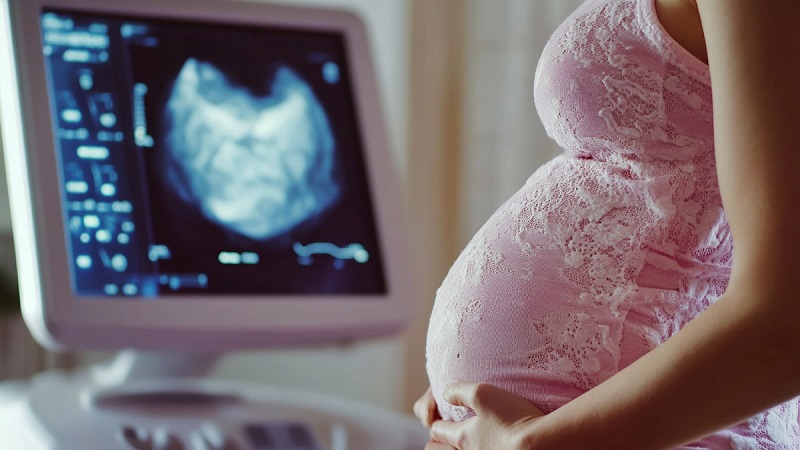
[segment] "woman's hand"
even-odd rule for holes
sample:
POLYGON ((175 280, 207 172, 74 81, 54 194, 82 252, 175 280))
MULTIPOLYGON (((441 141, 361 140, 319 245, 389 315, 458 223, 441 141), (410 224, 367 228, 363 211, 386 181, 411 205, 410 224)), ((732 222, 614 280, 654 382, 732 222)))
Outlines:
MULTIPOLYGON (((432 424, 437 420, 442 419, 438 414, 437 406, 430 387, 426 391, 415 403, 413 407, 414 414, 419 418, 423 425, 427 428, 431 428, 432 424)), ((432 438, 431 441, 426 445, 425 450, 452 450, 453 446, 435 442, 432 438)))
POLYGON ((414 414, 419 418, 423 425, 427 428, 431 428, 432 424, 437 420, 440 419, 435 401, 430 386, 425 393, 416 401, 413 407, 414 414))
POLYGON ((447 388, 444 393, 444 398, 451 404, 471 408, 477 415, 461 422, 438 420, 434 422, 431 428, 432 442, 426 446, 426 450, 454 448, 460 450, 524 449, 527 440, 526 429, 529 424, 538 418, 544 416, 543 412, 526 400, 489 384, 455 383, 447 388))

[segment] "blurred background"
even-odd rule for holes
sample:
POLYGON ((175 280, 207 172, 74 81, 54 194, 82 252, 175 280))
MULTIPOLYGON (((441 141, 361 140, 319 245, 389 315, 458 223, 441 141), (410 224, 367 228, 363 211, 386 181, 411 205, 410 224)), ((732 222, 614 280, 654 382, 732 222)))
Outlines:
MULTIPOLYGON (((214 376, 319 391, 410 414, 413 402, 427 387, 424 350, 427 321, 436 289, 455 257, 488 216, 529 177, 538 166, 560 152, 543 130, 533 105, 532 88, 536 64, 549 35, 583 0, 279 0, 294 5, 322 5, 352 10, 364 18, 370 35, 392 151, 405 194, 417 291, 421 297, 418 318, 406 332, 395 338, 353 344, 348 347, 239 353, 227 356, 215 370, 214 376)), ((45 351, 33 341, 18 314, 13 245, 4 167, 0 153, 0 380, 20 379, 50 368, 72 369, 107 358, 110 354, 93 352, 57 354, 45 351)))

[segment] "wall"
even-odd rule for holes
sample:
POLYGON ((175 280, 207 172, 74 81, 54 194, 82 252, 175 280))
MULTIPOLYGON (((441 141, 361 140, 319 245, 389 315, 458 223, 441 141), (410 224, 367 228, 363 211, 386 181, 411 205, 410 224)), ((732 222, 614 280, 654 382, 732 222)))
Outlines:
POLYGON ((415 221, 409 223, 412 233, 412 247, 418 257, 414 265, 417 272, 416 280, 422 311, 406 338, 405 408, 410 409, 416 399, 429 386, 425 368, 425 342, 429 317, 436 291, 457 253, 457 235, 459 211, 458 197, 461 123, 463 113, 463 55, 465 0, 411 0, 411 46, 409 68, 409 101, 408 194, 415 221))

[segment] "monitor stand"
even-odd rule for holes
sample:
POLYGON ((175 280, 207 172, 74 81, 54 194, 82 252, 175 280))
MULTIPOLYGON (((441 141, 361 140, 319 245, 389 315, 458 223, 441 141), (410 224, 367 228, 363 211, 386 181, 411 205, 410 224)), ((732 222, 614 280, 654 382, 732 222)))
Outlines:
POLYGON ((100 449, 157 450, 368 450, 374 449, 399 450, 421 449, 428 440, 428 433, 417 421, 409 417, 351 401, 311 392, 249 383, 209 379, 205 377, 221 355, 124 351, 108 362, 73 374, 53 371, 36 375, 12 401, 0 403, 0 434, 3 438, 3 448, 10 450, 100 449))

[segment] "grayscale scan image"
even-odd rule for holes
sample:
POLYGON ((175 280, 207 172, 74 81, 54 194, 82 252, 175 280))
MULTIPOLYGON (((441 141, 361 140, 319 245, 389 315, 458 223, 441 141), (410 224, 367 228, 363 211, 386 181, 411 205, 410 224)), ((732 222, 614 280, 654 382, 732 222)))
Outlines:
POLYGON ((264 79, 267 95, 258 95, 230 80, 213 64, 189 58, 182 66, 173 84, 164 109, 164 150, 168 163, 163 166, 169 187, 189 205, 193 205, 209 220, 228 230, 255 240, 270 239, 321 213, 333 204, 340 192, 334 174, 336 145, 329 121, 322 106, 308 83, 287 65, 277 66, 271 79, 264 79))

